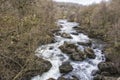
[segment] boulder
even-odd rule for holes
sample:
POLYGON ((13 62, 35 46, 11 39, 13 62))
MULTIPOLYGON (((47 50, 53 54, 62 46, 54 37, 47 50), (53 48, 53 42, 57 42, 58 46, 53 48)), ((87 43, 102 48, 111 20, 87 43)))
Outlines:
POLYGON ((72 39, 73 38, 69 35, 71 34, 63 33, 62 32, 61 37, 66 38, 72 39))
POLYGON ((67 79, 62 76, 57 79, 58 80, 65 80, 67 79))
POLYGON ((65 42, 62 46, 59 47, 63 53, 70 54, 74 53, 76 51, 77 47, 76 45, 69 43, 65 42))
POLYGON ((76 35, 80 35, 76 32, 74 32, 70 34, 76 35))
POLYGON ((104 71, 100 73, 102 74, 100 75, 108 76, 112 75, 108 72, 104 71))
POLYGON ((61 33, 60 32, 56 32, 55 35, 57 36, 61 36, 61 33))
POLYGON ((50 46, 49 49, 49 50, 53 50, 54 48, 54 46, 50 46))
POLYGON ((108 74, 106 75, 112 74, 110 75, 117 74, 117 69, 114 64, 115 63, 109 62, 101 62, 98 66, 99 70, 100 68, 101 74, 105 74, 105 75, 108 74), (104 72, 105 73, 103 73, 103 72, 104 72))
POLYGON ((86 48, 84 51, 88 58, 90 58, 95 59, 96 55, 94 53, 93 49, 89 48, 86 48))
POLYGON ((94 77, 93 80, 120 80, 120 78, 116 77, 111 77, 113 76, 109 77, 111 76, 106 76, 98 75, 94 77))
POLYGON ((79 28, 79 26, 75 26, 72 28, 77 29, 79 28))
POLYGON ((85 59, 86 57, 86 55, 81 51, 77 52, 75 52, 71 55, 71 59, 77 61, 81 61, 85 59))
POLYGON ((79 80, 76 76, 72 76, 72 79, 69 80, 79 80))
POLYGON ((120 80, 120 78, 118 77, 114 77, 110 76, 112 77, 107 76, 103 77, 106 79, 104 80, 120 80))
POLYGON ((97 75, 92 79, 95 80, 105 80, 104 76, 98 75, 97 75))
POLYGON ((69 62, 66 62, 64 63, 59 67, 60 73, 68 73, 72 71, 73 69, 73 68, 70 64, 69 62))
POLYGON ((93 70, 91 74, 93 76, 97 75, 95 74, 100 74, 100 71, 98 70, 93 70))
POLYGON ((65 53, 69 55, 71 59, 77 61, 81 61, 85 59, 86 58, 86 54, 83 54, 85 53, 77 49, 77 46, 74 44, 72 44, 65 42, 64 45, 63 45, 59 47, 63 53, 65 53))
POLYGON ((49 80, 56 80, 53 78, 48 78, 50 79, 46 79, 49 80))
POLYGON ((90 41, 86 42, 78 42, 77 44, 85 46, 92 46, 92 42, 90 41))

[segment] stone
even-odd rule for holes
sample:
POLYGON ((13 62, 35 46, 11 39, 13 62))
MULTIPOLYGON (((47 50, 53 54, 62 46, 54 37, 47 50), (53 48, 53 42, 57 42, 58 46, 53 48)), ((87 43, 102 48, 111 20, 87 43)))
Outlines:
POLYGON ((46 79, 49 80, 56 80, 53 78, 48 78, 50 79, 46 79))
POLYGON ((99 70, 100 68, 101 73, 107 75, 105 74, 106 72, 108 76, 109 74, 114 75, 112 74, 117 74, 117 69, 114 64, 115 63, 109 62, 101 62, 98 66, 99 70), (102 73, 103 71, 104 73, 102 73))
POLYGON ((73 38, 69 35, 71 34, 63 33, 62 32, 61 37, 66 38, 72 39, 73 38))
POLYGON ((74 32, 70 34, 76 35, 80 35, 76 32, 74 32))
POLYGON ((61 33, 60 32, 56 32, 55 35, 57 36, 61 36, 61 33))
POLYGON ((108 76, 110 76, 110 73, 108 72, 103 71, 102 73, 101 71, 101 75, 108 76))
POLYGON ((65 80, 67 79, 62 76, 57 79, 58 80, 65 80))
POLYGON ((69 80, 79 80, 76 76, 72 76, 72 79, 69 80))
POLYGON ((104 76, 98 75, 97 75, 92 79, 95 80, 105 80, 104 76))
POLYGON ((68 73, 72 71, 73 69, 72 64, 71 66, 69 62, 66 62, 64 63, 59 67, 60 73, 68 73))
POLYGON ((77 61, 81 61, 85 59, 86 57, 86 55, 81 51, 77 52, 76 52, 71 55, 71 59, 77 61))
POLYGON ((95 59, 96 55, 94 53, 93 49, 89 48, 86 48, 84 51, 88 58, 90 58, 95 59))
POLYGON ((71 54, 75 52, 77 48, 77 46, 73 44, 65 42, 62 46, 59 47, 62 52, 67 54, 71 54))
POLYGON ((53 50, 54 48, 54 46, 50 46, 49 49, 49 50, 53 50))
POLYGON ((77 29, 79 28, 79 26, 75 26, 72 28, 77 29))
POLYGON ((92 42, 90 41, 86 42, 78 42, 77 44, 85 46, 92 46, 92 42))

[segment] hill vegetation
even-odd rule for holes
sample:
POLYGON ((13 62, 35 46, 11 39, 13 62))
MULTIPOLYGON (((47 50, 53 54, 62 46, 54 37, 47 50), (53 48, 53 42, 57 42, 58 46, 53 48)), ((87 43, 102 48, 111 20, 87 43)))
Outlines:
POLYGON ((37 58, 34 54, 37 47, 43 44, 53 42, 53 37, 51 31, 51 30, 56 28, 55 24, 55 20, 53 16, 54 15, 53 4, 51 0, 28 0, 0 0, 0 75, 0 80, 25 80, 27 75, 27 80, 34 75, 36 75, 40 74, 45 71, 47 71, 50 67, 51 66, 49 62, 42 60, 44 59, 37 58), (43 67, 47 64, 49 64, 49 66, 47 67, 43 67))

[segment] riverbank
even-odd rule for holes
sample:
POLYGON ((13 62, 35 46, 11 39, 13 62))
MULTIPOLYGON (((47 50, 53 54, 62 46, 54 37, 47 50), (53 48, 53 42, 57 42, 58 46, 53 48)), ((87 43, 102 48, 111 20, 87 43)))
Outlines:
POLYGON ((24 79, 24 78, 28 80, 32 77, 36 75, 41 74, 46 71, 50 69, 51 67, 51 66, 50 62, 47 61, 42 59, 35 56, 35 52, 34 52, 39 45, 41 45, 53 42, 54 40, 53 36, 51 32, 52 30, 56 28, 56 26, 51 26, 55 28, 53 28, 44 26, 39 24, 38 18, 31 16, 30 18, 30 16, 23 18, 24 19, 19 22, 19 19, 15 18, 17 17, 9 16, 2 16, 2 18, 0 24, 2 25, 0 28, 0 75, 1 73, 0 78, 2 80, 19 80, 24 79), (26 26, 22 26, 18 27, 20 23, 23 23, 23 25, 25 24, 26 26), (34 24, 32 24, 33 20, 33 18, 35 19, 34 22, 34 24))
POLYGON ((50 0, 44 0, 46 1, 40 0, 0 0, 0 80, 30 80, 31 78, 32 77, 36 75, 41 74, 46 71, 48 71, 51 67, 51 63, 47 61, 42 59, 35 56, 35 50, 36 50, 38 46, 49 43, 53 42, 53 36, 51 32, 52 30, 57 28, 54 23, 55 21, 53 15, 54 11, 53 10, 52 1, 50 0), (48 16, 50 17, 45 17, 48 16))
POLYGON ((120 76, 120 57, 119 59, 120 55, 119 52, 120 54, 120 48, 119 50, 120 47, 118 46, 115 47, 114 44, 111 43, 107 41, 106 40, 102 35, 96 34, 96 32, 93 32, 89 31, 88 27, 79 27, 81 28, 76 28, 77 32, 80 32, 85 34, 92 38, 94 38, 100 40, 104 42, 105 46, 103 50, 103 54, 104 53, 106 58, 106 62, 104 63, 99 64, 100 72, 98 72, 98 74, 96 78, 94 79, 97 80, 102 80, 100 79, 105 80, 117 80, 120 76))

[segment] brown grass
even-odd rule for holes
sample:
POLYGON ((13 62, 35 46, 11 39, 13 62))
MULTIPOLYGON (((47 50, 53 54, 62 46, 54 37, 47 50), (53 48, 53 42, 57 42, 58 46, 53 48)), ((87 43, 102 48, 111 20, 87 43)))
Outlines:
POLYGON ((50 63, 40 58, 38 58, 34 55, 34 51, 36 50, 38 46, 48 43, 50 43, 54 40, 51 31, 54 29, 56 29, 54 17, 47 17, 47 19, 46 20, 46 16, 52 16, 52 11, 50 14, 49 10, 53 10, 52 3, 50 0, 46 0, 45 2, 41 0, 28 2, 32 0, 25 0, 27 1, 21 0, 16 0, 8 1, 4 0, 2 1, 4 2, 0 1, 0 4, 2 4, 0 7, 1 12, 0 15, 0 80, 20 80, 25 77, 27 76, 28 80, 29 79, 33 76, 40 74, 41 74, 49 69, 51 65, 50 64, 50 63), (48 67, 44 67, 44 66, 48 64, 48 67), (5 5, 8 5, 9 2, 9 8, 5 5), (33 11, 32 12, 30 8, 32 8, 33 11), (41 6, 37 6, 38 5, 39 5, 41 6))

